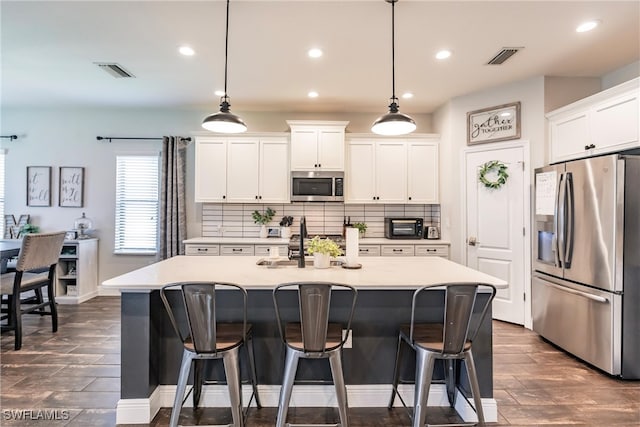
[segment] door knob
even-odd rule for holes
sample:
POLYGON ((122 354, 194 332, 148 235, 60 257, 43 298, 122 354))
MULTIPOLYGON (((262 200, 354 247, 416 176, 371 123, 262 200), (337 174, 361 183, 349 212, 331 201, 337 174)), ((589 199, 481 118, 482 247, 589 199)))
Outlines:
POLYGON ((469 237, 468 240, 468 245, 471 246, 476 246, 479 242, 478 243, 476 237, 469 237))

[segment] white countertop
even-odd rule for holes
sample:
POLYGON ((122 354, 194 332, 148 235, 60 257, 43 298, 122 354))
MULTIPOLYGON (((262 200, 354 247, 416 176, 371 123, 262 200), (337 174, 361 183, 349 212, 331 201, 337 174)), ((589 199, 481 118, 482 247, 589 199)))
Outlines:
POLYGON ((507 282, 440 257, 360 257, 361 269, 350 270, 335 266, 325 269, 318 269, 308 266, 302 270, 294 266, 282 266, 275 268, 269 268, 255 263, 263 257, 234 256, 213 256, 209 257, 187 256, 176 256, 105 281, 102 285, 106 288, 117 289, 124 291, 145 291, 157 289, 169 283, 189 281, 216 281, 237 283, 248 289, 270 289, 281 283, 301 281, 325 281, 348 284, 361 289, 378 289, 382 290, 411 289, 426 285, 453 282, 482 282, 492 284, 499 288, 506 288, 507 282))
MULTIPOLYGON (((253 244, 276 245, 288 245, 290 239, 274 238, 242 237, 198 237, 189 239, 182 241, 186 244, 253 244)), ((383 244, 424 245, 450 245, 449 241, 438 239, 439 240, 417 239, 397 239, 375 238, 361 238, 358 243, 364 245, 368 244, 379 245, 383 244)))

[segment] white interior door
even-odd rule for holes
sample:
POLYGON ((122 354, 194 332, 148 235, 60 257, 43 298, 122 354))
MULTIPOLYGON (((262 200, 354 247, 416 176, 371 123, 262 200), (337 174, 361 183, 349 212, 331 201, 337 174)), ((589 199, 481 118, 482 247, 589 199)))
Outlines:
MULTIPOLYGON (((517 146, 510 148, 479 148, 465 153, 466 189, 466 252, 467 266, 502 279, 509 283, 507 288, 498 290, 493 306, 493 318, 523 325, 525 318, 525 212, 525 204, 528 199, 528 185, 525 185, 524 172, 524 147, 517 146), (479 170, 485 163, 496 160, 506 165, 508 176, 506 183, 496 189, 487 188, 479 180, 479 170)), ((492 171, 485 176, 491 181, 496 181, 497 175, 492 171)))

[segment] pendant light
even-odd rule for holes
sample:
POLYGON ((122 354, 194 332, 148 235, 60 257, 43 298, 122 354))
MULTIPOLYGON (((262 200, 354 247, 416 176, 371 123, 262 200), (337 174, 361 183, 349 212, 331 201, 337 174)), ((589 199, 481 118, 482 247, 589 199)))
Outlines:
POLYGON ((226 13, 225 55, 224 84, 224 94, 221 98, 220 111, 206 117, 202 123, 202 127, 212 132, 225 133, 241 133, 246 131, 247 127, 243 120, 239 117, 230 112, 230 99, 227 93, 227 69, 228 47, 229 21, 229 0, 227 0, 226 13))
POLYGON ((374 123, 371 128, 372 132, 382 135, 402 135, 410 133, 416 129, 416 125, 413 119, 407 115, 403 114, 399 112, 398 99, 395 94, 395 15, 394 11, 395 3, 399 0, 385 0, 392 5, 392 96, 390 99, 389 112, 379 117, 374 123))

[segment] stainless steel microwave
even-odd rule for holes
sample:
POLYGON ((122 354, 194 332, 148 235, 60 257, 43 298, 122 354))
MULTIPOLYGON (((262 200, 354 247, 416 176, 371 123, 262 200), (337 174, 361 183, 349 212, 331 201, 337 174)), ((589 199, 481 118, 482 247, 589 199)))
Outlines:
POLYGON ((321 202, 332 201, 339 202, 344 201, 344 172, 326 171, 311 171, 307 172, 299 171, 291 171, 291 202, 321 202))

